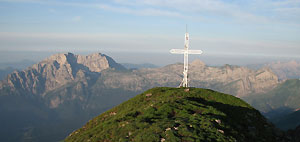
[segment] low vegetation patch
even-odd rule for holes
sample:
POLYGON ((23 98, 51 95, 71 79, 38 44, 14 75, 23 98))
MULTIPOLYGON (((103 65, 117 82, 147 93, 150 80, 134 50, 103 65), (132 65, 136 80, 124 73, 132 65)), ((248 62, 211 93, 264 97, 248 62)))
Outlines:
POLYGON ((157 142, 172 141, 204 141, 208 142, 213 141, 261 141, 280 141, 284 139, 283 133, 275 129, 272 124, 268 123, 264 117, 256 110, 240 99, 233 96, 224 94, 207 89, 191 88, 187 92, 185 88, 173 88, 161 87, 151 89, 129 100, 89 121, 86 125, 70 134, 64 141, 89 141, 93 142, 100 141, 104 142, 117 141, 157 142))

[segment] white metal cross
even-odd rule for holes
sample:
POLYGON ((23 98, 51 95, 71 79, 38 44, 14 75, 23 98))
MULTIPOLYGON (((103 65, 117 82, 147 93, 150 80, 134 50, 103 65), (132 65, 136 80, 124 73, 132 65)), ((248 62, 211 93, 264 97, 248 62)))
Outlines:
POLYGON ((183 79, 180 85, 178 86, 181 87, 188 87, 188 55, 191 54, 202 54, 202 51, 200 50, 189 50, 189 35, 187 31, 186 30, 185 37, 185 42, 184 49, 172 49, 169 51, 173 54, 184 54, 184 64, 183 79))

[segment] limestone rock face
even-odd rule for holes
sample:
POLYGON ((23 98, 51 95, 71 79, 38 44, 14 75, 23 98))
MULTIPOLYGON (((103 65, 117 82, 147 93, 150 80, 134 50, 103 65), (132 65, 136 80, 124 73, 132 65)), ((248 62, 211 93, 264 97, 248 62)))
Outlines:
MULTIPOLYGON (((240 97, 245 96, 250 94, 266 92, 270 90, 275 87, 278 83, 278 78, 270 69, 266 68, 257 71, 249 69, 245 67, 226 65, 222 67, 212 67, 206 66, 201 60, 197 60, 192 62, 189 66, 189 80, 190 86, 204 88, 208 88, 216 90, 236 96, 240 97)), ((162 68, 146 69, 137 70, 137 74, 141 75, 144 79, 149 81, 150 86, 154 87, 159 86, 169 86, 173 87, 179 84, 182 79, 183 64, 174 64, 173 65, 169 65, 162 68)))
POLYGON ((278 84, 278 79, 276 75, 272 71, 268 69, 264 69, 256 71, 248 69, 249 68, 234 66, 226 65, 222 67, 207 67, 191 66, 190 77, 191 81, 191 85, 197 86, 201 87, 201 84, 210 88, 219 90, 223 92, 228 93, 235 95, 239 97, 253 93, 259 93, 267 91, 271 89, 278 84))
MULTIPOLYGON (((266 68, 261 69, 257 71, 253 70, 243 67, 227 65, 220 67, 214 67, 206 66, 201 60, 197 60, 190 63, 189 68, 189 82, 190 86, 195 87, 204 88, 208 88, 230 94, 240 97, 246 96, 252 94, 263 93, 268 91, 272 89, 277 86, 278 82, 278 78, 270 69, 266 68)), ((105 86, 112 89, 121 88, 125 90, 136 91, 143 91, 150 88, 162 86, 175 87, 179 85, 182 79, 183 64, 173 64, 160 68, 146 68, 137 70, 133 70, 132 72, 123 73, 117 72, 105 72, 102 76, 102 81, 105 86)))
POLYGON ((105 69, 109 68, 110 66, 107 59, 104 57, 100 55, 102 54, 96 53, 86 56, 77 55, 77 60, 78 64, 81 64, 89 68, 90 71, 95 72, 100 72, 105 69))
POLYGON ((16 93, 42 94, 52 90, 54 90, 68 83, 78 80, 85 80, 92 76, 96 76, 102 71, 109 68, 124 69, 121 65, 115 62, 114 60, 107 56, 99 53, 95 53, 90 55, 85 56, 77 55, 70 53, 64 54, 62 53, 53 55, 46 59, 30 67, 25 70, 17 72, 13 72, 12 74, 8 75, 7 79, 1 82, 0 88, 7 87, 11 89, 16 91, 16 93))
MULTIPOLYGON (((0 88, 7 88, 20 94, 26 93, 35 94, 43 94, 56 89, 64 85, 80 81, 83 83, 83 89, 88 86, 91 79, 99 80, 96 82, 102 85, 101 87, 116 89, 121 89, 131 91, 136 91, 140 92, 150 88, 162 86, 171 87, 175 87, 179 85, 182 79, 183 64, 174 64, 159 68, 145 68, 131 71, 119 72, 119 70, 124 70, 126 69, 111 58, 103 54, 97 53, 85 56, 79 55, 75 55, 71 53, 66 54, 56 54, 25 70, 10 74, 7 79, 0 84, 0 88), (103 72, 105 70, 113 67, 116 71, 110 70, 103 72), (99 79, 100 73, 101 71, 101 76, 99 79)), ((217 90, 221 92, 231 94, 240 97, 246 96, 252 94, 263 93, 268 91, 277 86, 278 82, 278 77, 268 68, 263 68, 257 71, 244 67, 225 65, 221 67, 212 67, 205 65, 201 60, 195 60, 190 63, 189 68, 189 82, 190 86, 217 90)), ((53 98, 53 106, 59 102, 58 99, 53 98)))
POLYGON ((191 79, 195 86, 198 86, 197 82, 204 82, 204 85, 207 84, 209 88, 217 89, 223 92, 228 93, 235 95, 239 97, 254 93, 258 93, 265 92, 271 89, 278 84, 278 77, 269 69, 263 69, 256 71, 248 69, 249 68, 234 66, 226 65, 222 67, 206 67, 202 68, 196 67, 192 67, 190 75, 191 79))

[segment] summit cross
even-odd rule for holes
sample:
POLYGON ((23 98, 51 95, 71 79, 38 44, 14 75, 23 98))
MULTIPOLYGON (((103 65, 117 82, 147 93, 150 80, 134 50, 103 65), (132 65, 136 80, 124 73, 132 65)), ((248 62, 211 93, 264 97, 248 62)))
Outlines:
POLYGON ((189 32, 188 34, 187 29, 186 27, 185 40, 184 49, 172 49, 169 51, 173 54, 184 54, 184 64, 183 79, 180 85, 178 86, 181 87, 188 87, 188 55, 191 54, 202 54, 202 51, 200 50, 189 50, 189 32))

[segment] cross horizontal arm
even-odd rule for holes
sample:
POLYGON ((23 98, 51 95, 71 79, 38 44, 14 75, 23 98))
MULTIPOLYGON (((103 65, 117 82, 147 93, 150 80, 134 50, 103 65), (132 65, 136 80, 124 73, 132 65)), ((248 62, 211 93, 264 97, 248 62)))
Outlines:
POLYGON ((182 54, 186 53, 191 54, 200 54, 204 53, 200 50, 191 50, 177 49, 172 49, 169 51, 173 54, 182 54))
POLYGON ((203 53, 202 50, 188 50, 188 54, 202 54, 203 53))
POLYGON ((172 49, 171 48, 170 53, 175 54, 184 54, 185 52, 185 50, 181 49, 172 49))

